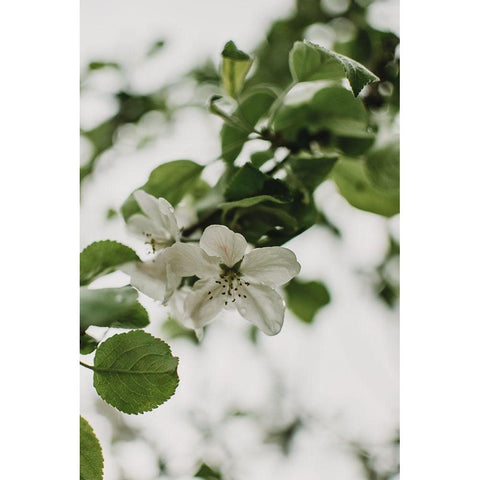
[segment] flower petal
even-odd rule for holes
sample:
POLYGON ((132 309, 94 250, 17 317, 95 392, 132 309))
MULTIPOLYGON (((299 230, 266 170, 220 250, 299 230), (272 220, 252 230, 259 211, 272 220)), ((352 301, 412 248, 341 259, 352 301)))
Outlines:
POLYGON ((188 317, 192 319, 196 329, 201 328, 212 321, 220 312, 223 308, 224 304, 224 298, 221 294, 221 289, 220 285, 216 283, 214 279, 204 279, 196 282, 191 293, 187 297, 185 303, 185 311, 188 317))
POLYGON ((149 218, 144 215, 140 214, 134 214, 128 218, 126 225, 129 231, 135 234, 144 238, 146 233, 152 233, 154 228, 153 223, 149 218))
POLYGON ((245 256, 240 268, 242 274, 257 282, 263 283, 273 286, 279 286, 286 283, 299 273, 300 269, 300 265, 297 261, 295 254, 289 249, 282 247, 266 247, 254 249, 245 256))
POLYGON ((173 272, 180 277, 196 275, 200 278, 216 277, 220 274, 219 259, 208 255, 196 244, 177 243, 165 250, 166 260, 173 272))
POLYGON ((237 298, 237 309, 241 315, 268 335, 276 335, 281 329, 283 325, 285 306, 283 299, 276 291, 267 285, 255 284, 251 284, 246 287, 239 287, 239 295, 237 298))
POLYGON ((205 229, 200 240, 200 247, 210 255, 219 256, 225 264, 230 267, 242 259, 246 249, 247 243, 244 237, 240 234, 234 232, 225 226, 221 225, 211 225, 205 229))
POLYGON ((154 300, 164 302, 167 296, 170 296, 180 283, 180 278, 172 275, 167 270, 167 265, 162 254, 153 260, 148 262, 131 262, 122 266, 121 270, 130 275, 130 284, 137 289, 154 300))

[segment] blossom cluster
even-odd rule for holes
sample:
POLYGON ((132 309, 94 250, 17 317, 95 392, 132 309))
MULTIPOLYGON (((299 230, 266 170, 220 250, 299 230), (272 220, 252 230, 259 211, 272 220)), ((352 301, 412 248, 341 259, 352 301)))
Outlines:
POLYGON ((246 238, 223 225, 210 225, 204 231, 198 243, 185 243, 181 241, 181 232, 172 206, 163 198, 156 198, 139 189, 134 196, 142 212, 131 216, 127 221, 129 231, 142 238, 151 248, 153 259, 143 262, 134 262, 124 265, 123 270, 130 275, 130 284, 153 299, 169 305, 175 317, 187 327, 200 330, 212 321, 225 309, 236 309, 241 316, 269 335, 276 335, 282 328, 285 311, 285 303, 277 289, 292 279, 301 270, 295 255, 290 249, 282 247, 272 247, 254 248, 247 252, 248 247, 246 238), (192 285, 186 285, 183 280, 189 277, 197 280, 192 285))

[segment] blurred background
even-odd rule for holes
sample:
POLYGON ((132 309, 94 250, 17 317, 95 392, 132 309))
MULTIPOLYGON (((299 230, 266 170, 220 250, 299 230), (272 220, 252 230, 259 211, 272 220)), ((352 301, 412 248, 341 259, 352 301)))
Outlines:
MULTIPOLYGON (((324 214, 324 220, 285 245, 295 252, 302 267, 299 279, 324 287, 307 312, 294 308, 287 313, 282 333, 272 338, 252 330, 246 322, 224 315, 209 327, 202 342, 167 316, 169 311, 142 295, 140 299, 150 315, 149 332, 166 340, 179 360, 180 384, 174 397, 151 413, 136 416, 119 413, 100 399, 93 388, 91 371, 81 370, 81 412, 97 433, 105 455, 105 480, 203 479, 260 480, 278 479, 385 480, 398 478, 398 335, 399 217, 387 218, 356 209, 345 201, 329 180, 314 193, 317 205, 324 214)), ((282 87, 289 83, 287 55, 294 41, 305 38, 361 61, 383 80, 361 93, 365 104, 391 131, 398 133, 398 2, 393 0, 244 0, 240 2, 221 0, 167 2, 163 0, 81 0, 81 158, 82 166, 81 247, 99 239, 116 239, 141 252, 143 245, 128 235, 118 210, 128 195, 146 180, 150 171, 163 162, 185 158, 207 165, 220 155, 218 135, 222 121, 207 112, 207 100, 218 91, 220 54, 228 39, 257 59, 249 81, 274 83, 282 87)), ((90 326, 89 333, 100 340, 117 332, 90 326)), ((205 181, 216 179, 215 163, 205 170, 205 181)), ((112 284, 126 280, 119 274, 106 280, 112 284)), ((177 211, 188 220, 188 204, 177 211)))

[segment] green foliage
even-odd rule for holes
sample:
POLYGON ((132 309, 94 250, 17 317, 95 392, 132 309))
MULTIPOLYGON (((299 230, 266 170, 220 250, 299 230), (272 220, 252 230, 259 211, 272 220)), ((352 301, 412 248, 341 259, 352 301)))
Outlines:
POLYGON ((133 288, 129 286, 119 288, 89 289, 83 286, 80 291, 80 327, 83 332, 91 325, 102 327, 129 328, 141 328, 147 326, 149 322, 148 314, 142 305, 137 301, 138 295, 137 291, 133 288))
POLYGON ((333 171, 332 175, 340 192, 348 202, 356 208, 388 217, 391 217, 399 212, 399 191, 386 192, 377 188, 371 184, 367 175, 364 162, 342 158, 336 165, 333 171))
POLYGON ((294 81, 301 82, 320 80, 332 80, 337 81, 343 78, 347 78, 352 88, 354 95, 357 96, 366 84, 379 80, 379 78, 362 65, 354 60, 307 41, 302 42, 295 42, 289 56, 289 66, 294 81))
POLYGON ((220 132, 221 141, 222 157, 226 163, 232 164, 240 153, 251 132, 253 132, 259 120, 267 115, 270 108, 277 96, 277 92, 273 89, 268 87, 257 87, 249 90, 240 97, 238 107, 232 115, 232 118, 246 126, 248 128, 240 128, 225 124, 220 132))
POLYGON ((308 324, 311 324, 318 310, 327 305, 330 301, 330 295, 327 288, 323 283, 316 281, 310 281, 306 282, 295 279, 293 279, 285 288, 287 295, 287 305, 299 319, 308 324))
POLYGON ((80 352, 82 355, 86 355, 92 353, 97 347, 98 343, 96 339, 85 333, 84 332, 83 334, 81 329, 80 340, 80 352))
POLYGON ((231 97, 236 98, 240 93, 243 87, 244 81, 247 74, 251 67, 253 61, 249 55, 238 49, 233 41, 228 41, 222 52, 222 83, 225 90, 231 97))
POLYGON ((251 154, 250 159, 251 162, 254 167, 259 168, 265 164, 268 161, 273 158, 274 153, 272 149, 267 149, 269 150, 255 152, 251 154))
POLYGON ((94 377, 93 382, 98 394, 108 403, 122 412, 129 414, 137 414, 152 410, 169 399, 173 395, 178 384, 177 365, 179 360, 171 355, 170 347, 163 341, 141 330, 136 330, 126 333, 115 335, 104 342, 97 348, 94 363, 94 377))
POLYGON ((222 480, 222 476, 220 472, 216 470, 214 470, 206 464, 202 463, 197 472, 195 473, 194 478, 200 478, 204 480, 222 480))
POLYGON ((374 139, 373 134, 368 131, 368 115, 361 101, 353 96, 349 90, 339 86, 331 86, 318 90, 310 101, 299 104, 289 105, 282 107, 276 116, 274 123, 274 130, 287 142, 287 146, 292 146, 291 150, 309 149, 312 142, 318 143, 321 147, 329 149, 335 148, 348 154, 353 153, 357 155, 370 147, 374 139), (349 139, 349 143, 344 142, 349 139))
POLYGON ((103 468, 104 464, 101 446, 92 428, 84 418, 80 416, 80 480, 101 480, 103 477, 103 468))
POLYGON ((296 178, 305 188, 312 192, 325 180, 339 157, 333 156, 327 156, 325 157, 312 155, 307 153, 299 153, 301 154, 291 156, 289 163, 290 167, 296 178))
POLYGON ((375 187, 387 191, 398 191, 400 184, 400 151, 398 141, 396 141, 377 149, 370 151, 366 156, 365 162, 367 174, 370 180, 375 187))
POLYGON ((183 327, 179 322, 174 319, 169 317, 162 325, 162 331, 168 339, 184 338, 187 339, 195 344, 199 344, 198 339, 193 330, 183 327))
MULTIPOLYGON (((139 188, 152 195, 157 198, 162 197, 170 202, 174 206, 195 186, 204 167, 189 160, 176 160, 160 165, 151 172, 147 182, 139 188)), ((127 199, 121 207, 122 214, 125 220, 135 213, 139 213, 140 209, 132 194, 127 199)))
POLYGON ((80 285, 87 285, 97 278, 113 271, 121 265, 131 261, 138 261, 139 259, 136 253, 130 248, 118 242, 109 240, 103 240, 92 243, 83 250, 80 255, 80 285))

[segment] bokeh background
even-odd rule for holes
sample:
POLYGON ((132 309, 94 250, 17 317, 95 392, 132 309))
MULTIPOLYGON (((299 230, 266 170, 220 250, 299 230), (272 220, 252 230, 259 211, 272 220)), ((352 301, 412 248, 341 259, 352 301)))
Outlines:
MULTIPOLYGON (((310 324, 288 312, 281 333, 274 337, 253 334, 247 323, 226 314, 209 327, 201 343, 168 319, 168 311, 143 295, 140 299, 152 318, 147 331, 166 339, 179 359, 180 384, 174 397, 151 413, 135 416, 121 414, 103 402, 93 389, 91 371, 81 370, 81 412, 97 433, 105 455, 105 480, 136 480, 209 478, 262 480, 279 479, 385 480, 398 478, 399 413, 398 408, 398 217, 389 219, 353 208, 337 193, 335 185, 327 180, 314 195, 326 221, 285 244, 297 254, 302 269, 299 278, 324 282, 331 300, 319 310, 310 324)), ((218 173, 214 160, 221 153, 218 138, 221 121, 207 112, 206 102, 217 87, 220 52, 230 38, 243 50, 252 53, 269 68, 252 72, 266 82, 288 83, 285 56, 295 39, 306 38, 360 60, 385 80, 363 100, 398 125, 398 77, 392 55, 398 56, 398 2, 390 0, 246 0, 239 2, 221 0, 168 2, 164 0, 81 0, 81 156, 82 166, 81 247, 100 239, 116 239, 142 252, 143 245, 128 235, 121 217, 116 213, 127 196, 146 180, 151 169, 164 162, 183 158, 210 165, 205 171, 205 180, 213 180, 218 173)), ((100 340, 117 332, 91 327, 88 332, 100 340)), ((104 280, 111 285, 126 280, 119 274, 104 280)), ((188 222, 188 205, 177 213, 188 222)))

